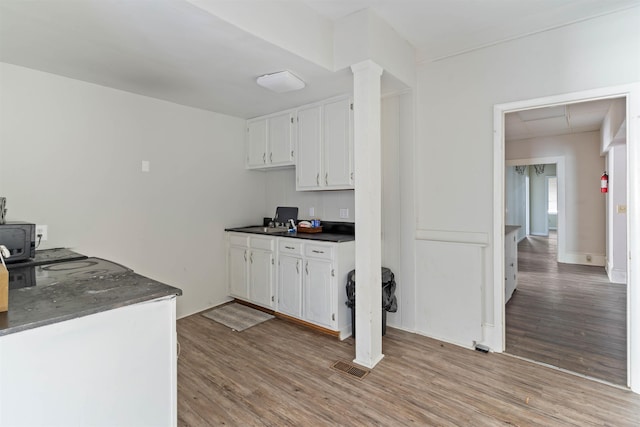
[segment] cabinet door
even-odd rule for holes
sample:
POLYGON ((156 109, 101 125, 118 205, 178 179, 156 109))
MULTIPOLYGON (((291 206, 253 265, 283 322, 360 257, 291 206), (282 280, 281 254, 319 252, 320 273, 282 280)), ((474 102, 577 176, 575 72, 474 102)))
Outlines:
POLYGON ((322 177, 323 185, 327 188, 348 188, 353 186, 352 176, 353 168, 353 147, 351 102, 348 98, 324 104, 323 128, 324 156, 323 162, 324 168, 324 173, 322 177))
POLYGON ((331 328, 333 322, 331 304, 331 279, 332 263, 324 260, 308 259, 305 262, 304 291, 304 319, 310 322, 329 327, 331 328))
POLYGON ((277 311, 299 318, 303 315, 301 309, 302 303, 301 299, 302 293, 302 276, 303 263, 302 258, 285 255, 280 255, 279 263, 278 298, 278 302, 277 311))
POLYGON ((229 294, 235 297, 246 299, 248 295, 247 266, 248 248, 232 246, 229 249, 228 270, 228 278, 229 282, 228 287, 229 294))
POLYGON ((294 165, 294 149, 293 126, 293 113, 287 113, 279 116, 272 117, 268 119, 268 146, 269 150, 267 162, 274 166, 294 165))
POLYGON ((249 257, 249 276, 250 280, 249 291, 249 299, 256 304, 267 307, 273 307, 273 253, 269 251, 251 249, 249 257))
POLYGON ((298 110, 298 127, 296 173, 296 190, 311 190, 320 188, 320 176, 322 133, 321 123, 322 117, 322 106, 317 106, 298 110))
POLYGON ((256 120, 247 122, 247 168, 265 167, 267 160, 267 155, 266 151, 267 145, 267 120, 265 119, 256 120))

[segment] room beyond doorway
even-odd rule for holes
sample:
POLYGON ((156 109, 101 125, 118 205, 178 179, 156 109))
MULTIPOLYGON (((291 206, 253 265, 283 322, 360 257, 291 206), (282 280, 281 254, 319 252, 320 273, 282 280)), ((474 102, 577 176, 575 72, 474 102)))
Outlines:
POLYGON ((528 236, 518 244, 518 262, 519 266, 518 287, 506 306, 506 353, 547 364, 618 385, 626 386, 627 377, 626 308, 626 285, 610 283, 603 267, 557 263, 557 234, 551 230, 548 236, 528 236))

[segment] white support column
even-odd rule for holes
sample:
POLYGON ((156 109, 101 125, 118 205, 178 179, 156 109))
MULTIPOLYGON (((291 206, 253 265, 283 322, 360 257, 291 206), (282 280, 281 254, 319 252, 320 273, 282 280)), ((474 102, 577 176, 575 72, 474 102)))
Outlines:
POLYGON ((354 77, 354 158, 356 187, 355 191, 356 255, 356 348, 355 363, 372 368, 383 358, 382 349, 381 244, 381 104, 380 79, 383 69, 373 61, 367 60, 351 66, 354 77))

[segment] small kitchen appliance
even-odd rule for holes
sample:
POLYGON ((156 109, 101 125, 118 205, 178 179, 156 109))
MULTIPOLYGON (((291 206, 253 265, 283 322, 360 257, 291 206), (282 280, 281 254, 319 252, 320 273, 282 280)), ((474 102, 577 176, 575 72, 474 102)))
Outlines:
POLYGON ((25 222, 11 221, 4 224, 0 224, 0 244, 6 246, 10 253, 10 257, 5 260, 8 264, 27 260, 35 256, 35 224, 25 222))

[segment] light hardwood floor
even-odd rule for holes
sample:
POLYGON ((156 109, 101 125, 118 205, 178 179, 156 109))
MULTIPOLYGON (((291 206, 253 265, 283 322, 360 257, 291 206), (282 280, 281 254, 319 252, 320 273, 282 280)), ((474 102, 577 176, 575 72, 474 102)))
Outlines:
POLYGON ((508 353, 545 363, 623 386, 627 383, 626 362, 626 286, 610 283, 603 267, 574 265, 557 263, 557 239, 555 233, 551 233, 549 238, 530 236, 520 242, 518 250, 518 288, 506 306, 506 349, 508 353))
POLYGON ((391 328, 383 339, 384 358, 372 372, 361 381, 330 369, 330 365, 337 360, 351 361, 354 354, 354 339, 339 340, 280 319, 273 319, 240 333, 197 314, 179 320, 177 324, 181 352, 178 362, 178 425, 183 426, 398 426, 542 426, 595 425, 640 426, 640 396, 624 390, 571 375, 502 354, 484 354, 391 328))

